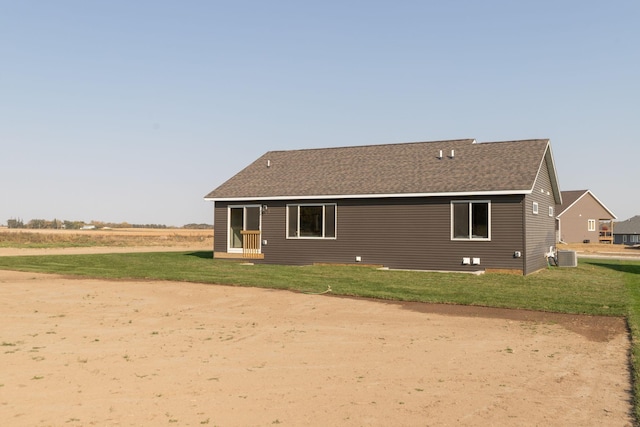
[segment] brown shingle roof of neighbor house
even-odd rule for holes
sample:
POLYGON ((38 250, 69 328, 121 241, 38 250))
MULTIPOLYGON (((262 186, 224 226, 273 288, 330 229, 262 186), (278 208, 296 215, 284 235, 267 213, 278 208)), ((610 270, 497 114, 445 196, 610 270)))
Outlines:
MULTIPOLYGON (((531 191, 542 162, 546 161, 553 176, 551 181, 557 184, 555 167, 547 139, 478 143, 472 139, 457 140, 296 150, 268 152, 204 197, 210 200, 240 200, 277 198, 366 197, 382 197, 457 194, 525 194, 531 191)), ((557 201, 561 200, 558 188, 553 188, 557 201)))
POLYGON ((565 211, 568 207, 572 205, 582 196, 588 191, 586 190, 574 190, 570 191, 561 191, 562 197, 562 203, 557 210, 559 215, 565 211))

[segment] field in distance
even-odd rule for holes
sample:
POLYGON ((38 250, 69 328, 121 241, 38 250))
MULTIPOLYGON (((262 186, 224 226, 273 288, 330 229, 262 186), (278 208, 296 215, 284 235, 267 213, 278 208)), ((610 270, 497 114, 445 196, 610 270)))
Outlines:
POLYGON ((209 229, 162 228, 158 229, 146 228, 110 228, 83 230, 44 229, 11 229, 0 226, 0 247, 7 248, 42 248, 65 247, 116 246, 122 247, 143 246, 176 246, 212 248, 214 231, 209 229))

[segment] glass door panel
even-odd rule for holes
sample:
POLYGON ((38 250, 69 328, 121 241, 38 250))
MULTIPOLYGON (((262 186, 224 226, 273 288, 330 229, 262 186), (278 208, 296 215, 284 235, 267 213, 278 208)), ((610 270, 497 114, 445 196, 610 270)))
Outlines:
POLYGON ((256 231, 260 230, 260 212, 261 208, 257 206, 245 207, 245 230, 249 230, 256 231))
POLYGON ((244 220, 244 208, 241 207, 237 208, 230 208, 230 247, 240 249, 242 248, 242 238, 241 231, 243 230, 244 220))

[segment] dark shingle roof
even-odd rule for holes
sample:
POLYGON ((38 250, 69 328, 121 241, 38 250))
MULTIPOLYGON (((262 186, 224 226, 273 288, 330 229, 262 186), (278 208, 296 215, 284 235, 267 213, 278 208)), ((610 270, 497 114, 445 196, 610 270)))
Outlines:
MULTIPOLYGON (((483 143, 477 143, 471 139, 459 140, 296 150, 268 152, 207 195, 207 199, 291 198, 298 197, 438 194, 442 193, 527 192, 532 189, 539 169, 548 152, 548 140, 544 139, 483 143), (443 157, 438 158, 441 149, 443 157)), ((555 168, 551 159, 551 167, 555 178, 555 168)))
POLYGON ((614 234, 640 234, 640 214, 633 217, 624 221, 619 222, 615 222, 614 229, 614 234))

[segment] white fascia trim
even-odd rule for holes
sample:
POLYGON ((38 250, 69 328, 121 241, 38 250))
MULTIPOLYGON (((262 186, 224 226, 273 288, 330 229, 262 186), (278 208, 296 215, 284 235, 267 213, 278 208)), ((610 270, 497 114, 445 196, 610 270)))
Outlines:
POLYGON ((270 200, 307 200, 330 199, 353 199, 376 198, 405 198, 428 197, 458 197, 481 196, 506 195, 521 195, 532 194, 532 189, 527 190, 511 190, 491 191, 469 192, 453 192, 431 193, 404 193, 382 194, 364 194, 342 195, 318 195, 296 196, 273 196, 267 197, 263 196, 251 197, 223 198, 205 198, 205 201, 223 202, 232 201, 247 201, 270 200))
POLYGON ((550 142, 547 143, 546 149, 538 168, 531 192, 532 193, 537 182, 537 178, 538 178, 543 165, 546 162, 549 168, 549 172, 551 176, 551 183, 552 189, 554 196, 554 200, 556 200, 558 205, 562 205, 562 198, 557 176, 557 173, 551 147, 550 142), (549 166, 549 162, 551 163, 550 168, 549 166))
POLYGON ((613 219, 617 219, 617 216, 602 203, 590 190, 587 190, 570 205, 565 208, 557 217, 561 217, 564 213, 568 211, 582 199, 585 195, 590 194, 596 202, 602 206, 613 218, 613 219))
POLYGON ((572 207, 579 201, 587 194, 588 190, 582 194, 572 203, 568 206, 559 214, 558 213, 558 217, 560 217, 572 207))
POLYGON ((590 190, 587 190, 587 191, 606 211, 614 218, 612 219, 617 219, 617 216, 602 203, 590 190))

